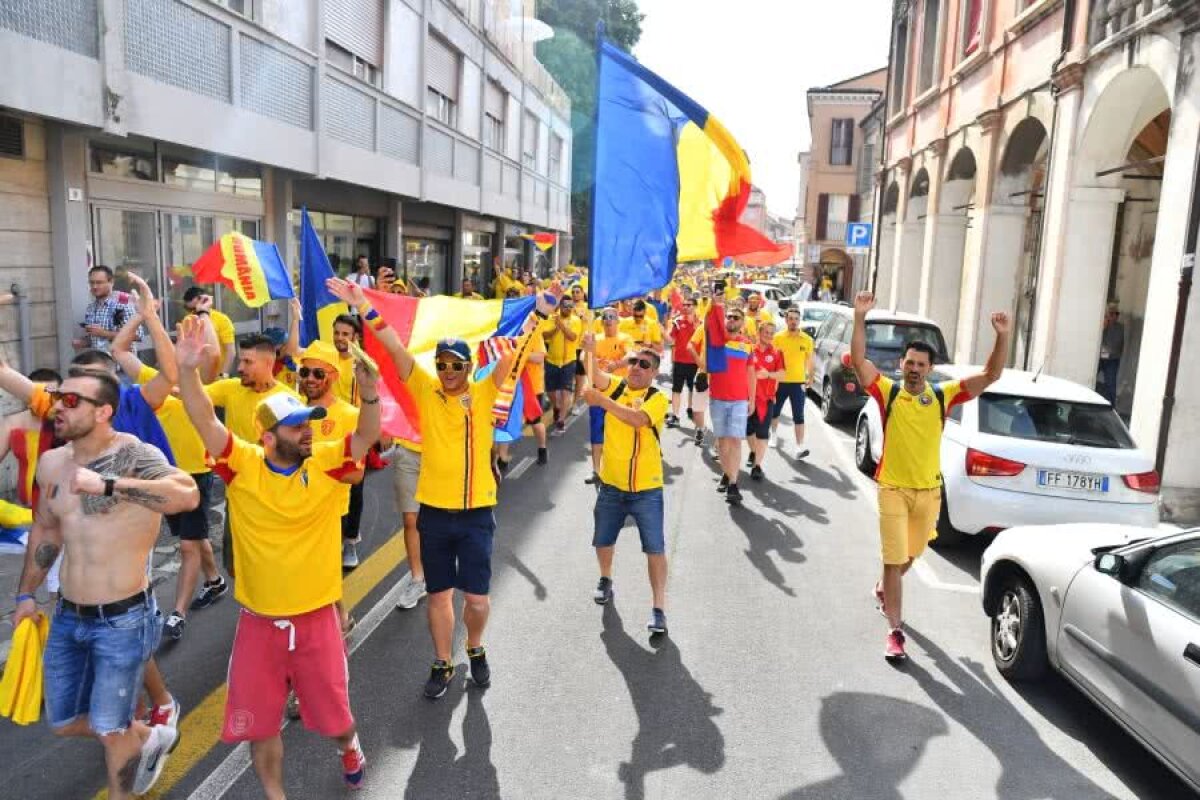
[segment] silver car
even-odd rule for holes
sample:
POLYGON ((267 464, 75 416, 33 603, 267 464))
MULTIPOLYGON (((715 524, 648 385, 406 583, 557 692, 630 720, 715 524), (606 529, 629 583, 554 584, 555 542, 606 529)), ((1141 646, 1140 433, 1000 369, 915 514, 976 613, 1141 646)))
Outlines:
POLYGON ((1033 680, 1053 666, 1193 788, 1200 792, 1200 529, 1164 535, 1159 531, 1124 525, 1073 524, 1013 528, 1000 533, 984 553, 982 568, 983 608, 991 620, 991 651, 997 668, 1008 680, 1033 680))

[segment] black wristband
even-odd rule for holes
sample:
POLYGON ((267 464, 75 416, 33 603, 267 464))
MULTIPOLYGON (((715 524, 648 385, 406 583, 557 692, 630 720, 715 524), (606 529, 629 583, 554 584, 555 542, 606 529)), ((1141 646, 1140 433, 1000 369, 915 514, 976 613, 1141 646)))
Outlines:
POLYGON ((113 496, 116 478, 110 477, 104 479, 104 496, 109 497, 113 496))
POLYGON ((536 308, 534 312, 540 319, 544 320, 548 319, 549 315, 537 309, 536 308))

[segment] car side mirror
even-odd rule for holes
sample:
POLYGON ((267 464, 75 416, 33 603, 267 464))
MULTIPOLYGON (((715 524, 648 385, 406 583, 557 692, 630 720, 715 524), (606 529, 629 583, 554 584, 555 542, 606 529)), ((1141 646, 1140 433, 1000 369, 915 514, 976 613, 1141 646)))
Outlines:
POLYGON ((1112 553, 1101 553, 1094 558, 1094 566, 1097 571, 1101 573, 1115 578, 1121 580, 1125 571, 1126 564, 1126 560, 1123 556, 1112 553))

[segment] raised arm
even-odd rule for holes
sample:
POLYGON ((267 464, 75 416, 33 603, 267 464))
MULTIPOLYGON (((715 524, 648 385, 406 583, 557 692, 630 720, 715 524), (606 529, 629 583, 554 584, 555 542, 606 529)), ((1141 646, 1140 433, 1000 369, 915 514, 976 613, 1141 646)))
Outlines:
MULTIPOLYGON (((139 315, 150 335, 158 363, 158 375, 141 387, 142 396, 152 408, 158 409, 167 398, 178 379, 178 372, 173 345, 157 313, 157 304, 149 286, 141 277, 131 273, 130 279, 136 289, 139 315)), ((118 360, 122 367, 135 381, 142 366, 136 355, 127 347, 128 355, 124 358, 138 371, 130 372, 125 363, 118 360)), ((128 332, 130 344, 137 328, 136 321, 133 330, 128 332)), ((129 324, 123 327, 118 339, 126 335, 129 324)), ((117 358, 117 343, 114 339, 113 356, 117 358)))
POLYGON ((48 509, 49 488, 46 484, 46 458, 39 461, 35 479, 40 489, 38 502, 34 512, 33 524, 27 540, 23 568, 17 591, 19 596, 29 596, 18 601, 12 620, 14 628, 24 618, 33 617, 38 613, 36 603, 32 596, 36 590, 43 582, 62 549, 63 539, 58 518, 48 509))
POLYGON ((362 459, 381 436, 381 415, 378 385, 378 376, 370 372, 363 363, 355 360, 355 377, 360 391, 361 405, 356 429, 351 438, 351 456, 356 461, 362 459))
POLYGON ((589 330, 582 338, 582 348, 587 357, 586 369, 591 379, 591 386, 602 392, 606 391, 613 377, 600 368, 596 354, 595 347, 596 342, 594 332, 589 330))
POLYGON ((873 385, 880 374, 875 366, 866 356, 866 337, 865 322, 867 314, 875 305, 875 298, 872 292, 863 291, 856 294, 854 306, 854 325, 850 350, 851 363, 857 374, 861 385, 865 387, 873 385))
POLYGON ((292 298, 289 302, 289 321, 288 338, 281 351, 281 355, 295 357, 301 350, 299 328, 302 317, 302 306, 298 298, 292 298))
POLYGON ((205 391, 198 372, 198 366, 213 355, 213 347, 203 330, 212 326, 208 320, 198 317, 187 317, 180 324, 175 348, 180 377, 180 395, 189 417, 209 453, 218 454, 224 450, 229 440, 229 433, 217 418, 211 401, 205 391))
POLYGON ((143 363, 133 350, 132 346, 142 318, 138 315, 130 318, 122 327, 113 341, 111 354, 118 365, 130 380, 136 380, 143 367, 143 363))
POLYGON ((548 291, 555 299, 555 303, 551 303, 547 300, 542 292, 535 293, 535 307, 536 311, 527 318, 523 326, 522 333, 513 352, 507 354, 498 360, 492 372, 491 377, 497 387, 502 386, 510 373, 516 361, 516 353, 520 351, 529 337, 535 335, 541 335, 540 329, 543 321, 553 312, 563 293, 562 287, 555 281, 548 291))
POLYGON ((986 364, 984 372, 963 379, 962 386, 973 397, 978 397, 993 383, 1000 378, 1009 354, 1009 344, 1011 332, 1011 320, 1008 312, 992 312, 990 320, 996 335, 993 347, 986 364))
POLYGON ((326 281, 327 289, 338 298, 356 308, 361 318, 388 352, 391 356, 401 380, 405 381, 410 377, 415 366, 415 359, 401 341, 398 335, 379 314, 367 298, 361 287, 343 279, 331 278, 326 281))
POLYGON ((34 394, 35 384, 23 374, 9 365, 0 351, 0 389, 10 394, 22 404, 28 406, 34 394))

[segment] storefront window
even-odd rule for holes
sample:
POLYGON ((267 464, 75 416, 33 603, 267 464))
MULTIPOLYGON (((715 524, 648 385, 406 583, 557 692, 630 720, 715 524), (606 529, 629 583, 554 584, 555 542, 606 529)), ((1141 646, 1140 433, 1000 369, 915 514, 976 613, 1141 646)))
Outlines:
POLYGON ((156 158, 153 147, 143 149, 136 146, 120 147, 111 147, 93 143, 90 147, 90 170, 105 176, 153 181, 157 180, 156 158))
POLYGON ((526 268, 525 249, 525 240, 518 235, 506 235, 504 243, 503 266, 512 269, 517 275, 521 271, 526 268))
MULTIPOLYGON (((370 217, 357 217, 324 212, 308 211, 312 224, 322 242, 334 272, 343 277, 354 270, 357 256, 367 255, 373 269, 378 267, 381 248, 379 233, 380 220, 370 217)), ((299 275, 299 245, 301 229, 301 209, 294 209, 292 216, 293 232, 290 254, 290 265, 295 275, 299 275)))
MULTIPOLYGON (((212 287, 219 290, 214 295, 217 307, 235 323, 254 322, 259 319, 259 309, 250 308, 243 303, 234 291, 223 287, 212 287)), ((258 221, 230 218, 217 218, 213 220, 214 232, 214 240, 228 232, 238 232, 253 239, 258 239, 258 221)))
POLYGON ((132 288, 127 273, 134 272, 145 280, 157 296, 161 293, 157 264, 157 239, 155 211, 138 211, 103 207, 95 209, 94 225, 95 241, 95 264, 108 266, 115 272, 115 288, 120 291, 128 291, 132 288))
POLYGON ((483 281, 487 281, 492 257, 492 234, 467 231, 463 233, 463 261, 461 279, 468 278, 475 282, 477 288, 481 293, 487 290, 483 281))
POLYGON ((325 245, 333 270, 339 277, 343 277, 354 269, 355 249, 354 217, 346 215, 327 213, 325 217, 325 245))
MULTIPOLYGON (((258 237, 258 222, 254 220, 242 220, 231 218, 215 218, 207 216, 166 214, 164 228, 167 283, 167 324, 170 329, 187 314, 183 304, 183 294, 195 283, 191 266, 221 235, 236 231, 253 238, 258 237)), ((259 318, 259 310, 246 307, 234 292, 218 285, 212 285, 207 288, 214 297, 216 307, 231 318, 235 323, 256 322, 259 318)))
POLYGON ((262 180, 261 169, 257 164, 224 157, 218 159, 217 184, 217 192, 246 197, 262 197, 262 180))
POLYGON ((428 278, 430 282, 430 294, 437 294, 445 292, 444 280, 449 254, 449 243, 444 241, 406 237, 404 241, 405 251, 405 272, 404 276, 407 281, 414 281, 420 278, 428 278))
POLYGON ((216 168, 215 157, 209 154, 200 154, 189 156, 168 155, 164 154, 162 158, 163 172, 163 179, 166 184, 190 190, 214 191, 216 182, 216 168))

